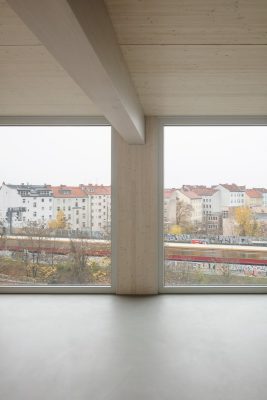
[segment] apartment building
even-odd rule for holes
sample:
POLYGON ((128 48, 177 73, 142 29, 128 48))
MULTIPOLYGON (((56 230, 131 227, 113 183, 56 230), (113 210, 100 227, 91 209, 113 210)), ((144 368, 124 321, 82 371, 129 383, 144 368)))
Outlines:
POLYGON ((188 204, 192 207, 191 220, 192 223, 201 223, 202 221, 202 197, 196 193, 192 190, 188 190, 180 189, 176 191, 178 199, 188 204))
POLYGON ((12 216, 12 226, 15 228, 22 228, 32 223, 40 225, 47 226, 48 222, 57 218, 58 211, 63 211, 66 219, 66 227, 69 229, 86 231, 91 234, 102 233, 110 234, 111 230, 111 187, 102 185, 92 185, 92 184, 76 186, 58 185, 60 186, 44 185, 31 185, 27 184, 16 185, 3 183, 0 189, 0 221, 8 226, 7 215, 8 209, 14 209, 12 216), (15 210, 20 208, 20 212, 15 210))
POLYGON ((41 224, 45 224, 53 218, 53 198, 51 189, 46 185, 39 185, 19 184, 21 185, 7 184, 3 183, 0 189, 0 218, 3 222, 7 222, 7 215, 8 209, 13 209, 12 224, 14 228, 21 228, 32 223, 41 224), (16 209, 20 209, 20 211, 16 211, 16 209))
POLYGON ((164 189, 164 211, 163 209, 164 217, 164 225, 165 229, 167 229, 169 225, 177 223, 176 222, 176 193, 177 189, 173 188, 166 188, 168 189, 164 189))
POLYGON ((266 207, 267 207, 267 189, 265 188, 255 188, 253 189, 261 193, 262 194, 262 198, 263 206, 266 207))
POLYGON ((223 214, 223 217, 227 217, 228 215, 229 208, 234 207, 240 207, 245 205, 245 195, 246 187, 244 186, 239 186, 233 183, 231 184, 220 184, 214 188, 220 192, 220 210, 223 214))
POLYGON ((211 234, 217 234, 221 233, 222 227, 222 217, 220 201, 220 191, 213 188, 203 187, 196 187, 191 190, 202 198, 202 219, 203 229, 205 229, 206 233, 211 234))
POLYGON ((247 189, 245 193, 245 205, 247 205, 249 207, 261 207, 264 205, 263 202, 263 193, 255 189, 247 189))
POLYGON ((87 195, 88 211, 88 226, 92 232, 99 232, 103 233, 110 234, 111 230, 111 186, 97 185, 89 184, 87 185, 80 185, 81 190, 87 195))
POLYGON ((50 190, 51 189, 54 200, 53 207, 53 219, 57 219, 56 218, 58 211, 63 211, 65 215, 67 226, 67 228, 71 229, 80 230, 89 227, 88 206, 88 201, 86 193, 79 187, 71 186, 61 185, 59 186, 49 186, 50 190))

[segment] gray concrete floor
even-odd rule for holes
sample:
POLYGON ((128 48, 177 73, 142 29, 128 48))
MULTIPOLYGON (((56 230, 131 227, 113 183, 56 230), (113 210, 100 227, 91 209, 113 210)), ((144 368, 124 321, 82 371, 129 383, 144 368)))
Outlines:
POLYGON ((7 400, 114 400, 152 399, 157 400, 262 400, 267 400, 267 295, 168 295, 135 298, 106 295, 0 295, 0 400, 7 400))

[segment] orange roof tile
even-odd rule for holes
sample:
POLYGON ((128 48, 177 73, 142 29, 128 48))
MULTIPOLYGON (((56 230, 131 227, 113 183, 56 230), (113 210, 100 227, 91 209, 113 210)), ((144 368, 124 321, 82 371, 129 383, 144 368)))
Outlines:
POLYGON ((244 192, 246 190, 245 187, 246 186, 239 186, 233 183, 234 184, 219 184, 231 192, 244 192))
POLYGON ((61 186, 48 186, 48 187, 51 191, 52 189, 53 197, 60 198, 83 198, 87 197, 86 193, 81 188, 81 187, 68 186, 64 185, 59 185, 61 186))
POLYGON ((180 190, 180 192, 186 196, 191 199, 201 199, 201 196, 194 192, 195 191, 187 190, 180 190))
POLYGON ((166 188, 168 189, 164 189, 164 198, 170 198, 177 189, 173 188, 166 188))
POLYGON ((87 195, 111 195, 111 186, 97 185, 90 184, 88 185, 80 185, 80 187, 84 190, 87 195))
POLYGON ((192 190, 194 192, 200 196, 211 196, 217 192, 217 190, 212 188, 196 188, 192 190))
POLYGON ((246 195, 251 198, 262 198, 262 193, 260 191, 253 189, 250 189, 246 190, 246 195))

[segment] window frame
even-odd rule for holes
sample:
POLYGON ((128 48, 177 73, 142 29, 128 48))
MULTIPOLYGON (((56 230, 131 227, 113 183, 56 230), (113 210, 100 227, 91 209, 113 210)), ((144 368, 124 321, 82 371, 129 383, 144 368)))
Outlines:
POLYGON ((164 128, 167 126, 267 126, 267 116, 240 116, 236 117, 232 116, 194 116, 190 117, 184 116, 179 117, 159 117, 159 133, 158 176, 159 182, 158 201, 159 235, 158 239, 159 243, 158 258, 158 276, 159 288, 158 290, 160 294, 234 294, 243 294, 267 293, 267 285, 249 285, 251 286, 243 285, 238 286, 232 285, 227 286, 217 285, 210 286, 204 285, 195 286, 191 285, 183 285, 172 287, 164 286, 164 128))
POLYGON ((112 189, 111 194, 111 265, 111 286, 63 285, 49 285, 51 286, 41 285, 36 286, 30 285, 26 286, 18 285, 0 286, 0 294, 4 293, 9 294, 29 294, 33 293, 40 294, 81 294, 85 293, 98 294, 112 294, 116 293, 116 239, 115 235, 116 229, 116 217, 115 212, 116 208, 114 203, 116 199, 115 193, 116 191, 116 182, 114 178, 114 164, 115 160, 113 156, 114 152, 114 132, 109 122, 104 117, 60 117, 29 117, 9 116, 11 117, 0 116, 0 127, 5 126, 86 126, 90 127, 105 126, 110 127, 111 131, 111 185, 112 189))

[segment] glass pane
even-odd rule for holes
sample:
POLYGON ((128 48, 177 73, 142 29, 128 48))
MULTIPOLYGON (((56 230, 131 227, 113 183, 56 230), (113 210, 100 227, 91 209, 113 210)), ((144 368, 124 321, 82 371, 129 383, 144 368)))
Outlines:
POLYGON ((194 285, 267 285, 267 173, 265 161, 267 157, 267 127, 252 126, 242 127, 216 126, 202 127, 201 126, 165 127, 164 134, 164 278, 164 286, 194 285))
POLYGON ((92 285, 111 286, 111 127, 19 127, 0 127, 2 150, 0 160, 0 222, 0 285, 92 285))

